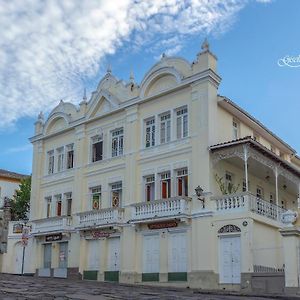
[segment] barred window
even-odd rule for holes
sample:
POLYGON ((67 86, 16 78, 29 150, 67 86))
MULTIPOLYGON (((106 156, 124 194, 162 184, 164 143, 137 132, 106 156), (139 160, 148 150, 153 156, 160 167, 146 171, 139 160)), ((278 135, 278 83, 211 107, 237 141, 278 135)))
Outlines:
POLYGON ((112 133, 112 157, 123 155, 124 139, 124 137, 123 128, 115 130, 112 133))
POLYGON ((53 174, 54 172, 54 150, 52 150, 48 152, 48 174, 53 174))
POLYGON ((155 119, 154 117, 150 119, 145 121, 145 131, 146 129, 145 136, 145 147, 148 148, 154 146, 155 146, 155 119))

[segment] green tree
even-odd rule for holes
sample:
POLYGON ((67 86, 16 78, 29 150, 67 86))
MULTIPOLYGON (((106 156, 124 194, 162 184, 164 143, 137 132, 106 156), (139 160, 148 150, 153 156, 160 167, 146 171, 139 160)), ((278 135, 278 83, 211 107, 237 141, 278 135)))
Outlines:
POLYGON ((13 198, 10 202, 11 208, 11 214, 12 220, 16 221, 19 220, 24 220, 28 219, 27 214, 29 210, 30 204, 31 183, 31 176, 25 177, 27 178, 22 179, 19 186, 19 190, 16 191, 16 193, 13 198))

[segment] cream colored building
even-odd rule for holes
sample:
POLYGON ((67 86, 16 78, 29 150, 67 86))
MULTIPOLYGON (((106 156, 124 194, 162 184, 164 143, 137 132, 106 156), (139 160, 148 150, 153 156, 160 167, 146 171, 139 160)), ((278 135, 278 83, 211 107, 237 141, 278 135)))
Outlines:
POLYGON ((287 209, 297 211, 300 186, 300 159, 292 148, 232 101, 217 94, 221 79, 217 71, 217 60, 206 41, 192 64, 183 58, 163 56, 145 75, 139 86, 131 74, 129 83, 116 79, 109 69, 88 102, 85 96, 79 107, 61 101, 45 121, 42 113, 35 125, 35 135, 31 139, 34 148, 33 155, 31 212, 32 232, 32 254, 31 271, 40 276, 69 277, 135 283, 163 284, 204 288, 223 288, 249 290, 267 290, 270 284, 279 290, 283 288, 285 259, 283 237, 279 230, 283 227, 282 213, 287 209), (201 189, 197 197, 195 190, 199 185, 201 189))

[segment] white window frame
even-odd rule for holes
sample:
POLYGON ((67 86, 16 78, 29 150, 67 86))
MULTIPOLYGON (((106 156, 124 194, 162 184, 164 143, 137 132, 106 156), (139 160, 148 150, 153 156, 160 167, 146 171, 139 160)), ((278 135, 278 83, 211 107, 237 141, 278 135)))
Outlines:
POLYGON ((102 205, 102 190, 101 185, 97 186, 94 186, 90 188, 90 204, 91 210, 100 210, 102 205), (99 195, 98 204, 98 208, 94 207, 94 195, 99 195))
POLYGON ((74 168, 74 162, 75 154, 74 149, 74 145, 73 143, 66 146, 66 169, 70 169, 74 168), (70 165, 69 162, 70 156, 69 158, 69 153, 72 153, 72 162, 70 165))
POLYGON ((144 176, 144 201, 146 202, 150 202, 154 200, 155 200, 156 193, 156 189, 155 174, 150 174, 152 175, 148 175, 144 176), (150 186, 150 189, 154 190, 152 191, 153 195, 153 199, 151 199, 151 190, 150 193, 150 198, 148 201, 147 196, 147 187, 150 186))
POLYGON ((54 173, 55 161, 55 154, 54 150, 51 150, 47 152, 47 174, 50 175, 54 173))
POLYGON ((111 132, 111 156, 114 157, 120 156, 123 155, 124 147, 124 131, 123 126, 122 128, 116 129, 111 132))
POLYGON ((47 196, 43 199, 45 199, 45 217, 48 218, 52 217, 52 196, 47 196))
POLYGON ((54 194, 55 204, 55 210, 54 215, 57 216, 62 216, 63 214, 63 203, 62 194, 56 194, 55 196, 54 194), (58 209, 58 205, 59 201, 61 206, 60 213, 60 215, 57 214, 58 209))
POLYGON ((175 110, 176 118, 176 137, 177 139, 181 139, 187 137, 188 137, 189 128, 188 107, 189 106, 185 105, 175 110))
POLYGON ((160 124, 160 129, 159 127, 160 133, 160 144, 164 144, 170 142, 171 140, 171 112, 169 111, 164 113, 159 116, 160 124))
POLYGON ((69 216, 73 215, 72 214, 72 205, 73 203, 72 192, 67 192, 65 193, 64 194, 64 198, 65 208, 64 215, 69 216), (70 214, 68 211, 69 206, 69 202, 71 202, 70 210, 70 214))
POLYGON ((171 172, 169 171, 164 172, 160 173, 160 198, 163 199, 167 199, 171 197, 172 193, 172 187, 171 172), (163 182, 165 182, 167 183, 167 187, 166 191, 167 193, 167 197, 163 198, 163 192, 162 185, 163 187, 163 182))
POLYGON ((149 118, 144 121, 145 123, 145 148, 150 148, 155 146, 156 144, 156 123, 155 118, 154 116, 149 118))
POLYGON ((239 137, 239 129, 240 125, 238 121, 235 119, 233 119, 232 122, 232 128, 233 140, 237 140, 239 137))
POLYGON ((57 172, 61 172, 64 171, 64 148, 63 146, 56 149, 57 168, 57 172))
POLYGON ((104 147, 103 138, 103 134, 99 134, 92 137, 91 138, 91 162, 94 163, 100 161, 102 161, 104 156, 104 147), (100 159, 96 160, 96 152, 94 152, 94 145, 102 142, 102 155, 100 159))
POLYGON ((111 196, 110 194, 111 203, 111 207, 115 208, 120 207, 118 208, 122 207, 122 198, 123 188, 122 181, 117 181, 119 182, 114 182, 110 184, 111 196), (117 206, 114 202, 114 193, 118 193, 119 195, 118 205, 117 206))
POLYGON ((263 200, 264 198, 264 190, 261 186, 257 186, 256 189, 256 197, 259 199, 263 200))
MULTIPOLYGON (((181 197, 188 196, 188 186, 187 187, 187 191, 185 190, 184 179, 186 177, 188 181, 188 168, 182 168, 177 170, 176 171, 176 195, 181 197), (179 185, 179 179, 183 180, 182 181, 182 195, 179 195, 178 191, 179 185)), ((188 182, 186 183, 188 184, 188 182)))

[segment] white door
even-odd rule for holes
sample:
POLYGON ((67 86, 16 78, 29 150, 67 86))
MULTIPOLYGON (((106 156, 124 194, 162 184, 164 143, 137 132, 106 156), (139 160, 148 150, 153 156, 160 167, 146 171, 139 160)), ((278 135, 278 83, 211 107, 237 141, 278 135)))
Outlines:
POLYGON ((52 251, 52 244, 50 243, 48 244, 44 244, 44 268, 51 268, 52 251))
POLYGON ((88 243, 88 257, 87 270, 99 270, 100 264, 100 249, 99 244, 100 246, 99 240, 89 240, 88 243))
POLYGON ((159 243, 159 235, 152 235, 148 236, 144 236, 143 245, 143 273, 159 273, 160 264, 159 263, 160 258, 159 243))
POLYGON ((239 284, 241 275, 241 254, 240 237, 224 237, 226 236, 220 238, 220 283, 239 284))
POLYGON ((63 242, 59 243, 59 268, 67 268, 68 266, 68 242, 63 242))
POLYGON ((120 267, 120 238, 109 238, 108 241, 108 271, 119 271, 120 267))
POLYGON ((15 246, 14 253, 15 253, 14 270, 14 274, 21 274, 22 268, 22 262, 23 252, 23 248, 21 244, 22 243, 16 243, 15 246))
POLYGON ((168 246, 168 272, 187 272, 187 236, 186 232, 182 232, 184 233, 172 233, 169 235, 168 246))

